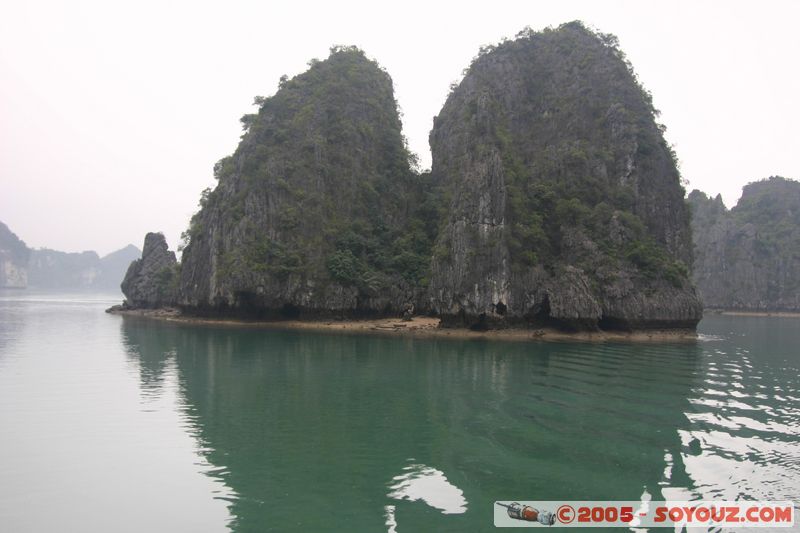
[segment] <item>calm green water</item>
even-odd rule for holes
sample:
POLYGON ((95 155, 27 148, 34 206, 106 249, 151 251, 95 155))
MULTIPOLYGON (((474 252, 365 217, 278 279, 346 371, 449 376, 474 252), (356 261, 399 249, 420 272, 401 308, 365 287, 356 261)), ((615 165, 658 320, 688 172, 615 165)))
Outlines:
POLYGON ((800 499, 800 319, 710 316, 701 323, 702 340, 688 344, 640 344, 516 343, 428 340, 187 326, 108 315, 102 311, 118 298, 0 292, 0 531, 337 531, 360 532, 491 531, 494 500, 636 500, 648 494, 654 499, 800 499))

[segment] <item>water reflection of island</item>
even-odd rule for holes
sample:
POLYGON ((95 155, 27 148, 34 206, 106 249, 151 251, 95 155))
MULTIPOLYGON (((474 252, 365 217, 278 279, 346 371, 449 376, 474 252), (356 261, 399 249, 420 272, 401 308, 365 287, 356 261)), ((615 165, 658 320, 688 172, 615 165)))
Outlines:
POLYGON ((677 431, 686 427, 687 398, 697 375, 699 347, 691 345, 596 345, 437 341, 183 326, 125 317, 121 331, 130 355, 140 366, 143 389, 155 386, 167 360, 174 358, 190 427, 218 477, 237 494, 230 504, 235 530, 446 531, 492 531, 493 501, 500 499, 587 499, 636 500, 646 491, 659 500, 662 486, 691 486, 682 464, 685 450, 677 431))

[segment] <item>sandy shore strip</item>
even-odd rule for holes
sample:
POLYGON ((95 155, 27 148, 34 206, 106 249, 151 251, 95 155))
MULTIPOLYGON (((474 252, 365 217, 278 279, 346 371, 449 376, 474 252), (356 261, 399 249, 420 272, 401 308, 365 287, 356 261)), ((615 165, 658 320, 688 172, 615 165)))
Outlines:
POLYGON ((768 317, 796 318, 800 318, 800 312, 778 311, 746 311, 728 310, 706 309, 704 313, 709 314, 737 316, 768 317))
POLYGON ((265 321, 234 319, 207 318, 184 315, 177 309, 147 309, 121 310, 112 308, 108 312, 119 315, 140 317, 184 324, 247 327, 270 329, 306 330, 320 332, 404 336, 423 338, 478 339, 513 341, 572 341, 595 342, 621 341, 626 342, 693 342, 698 339, 695 331, 686 329, 666 330, 647 330, 631 332, 618 331, 570 332, 549 328, 529 329, 517 328, 483 331, 474 331, 464 328, 439 328, 440 319, 432 317, 418 316, 409 321, 396 318, 354 320, 287 320, 265 321))

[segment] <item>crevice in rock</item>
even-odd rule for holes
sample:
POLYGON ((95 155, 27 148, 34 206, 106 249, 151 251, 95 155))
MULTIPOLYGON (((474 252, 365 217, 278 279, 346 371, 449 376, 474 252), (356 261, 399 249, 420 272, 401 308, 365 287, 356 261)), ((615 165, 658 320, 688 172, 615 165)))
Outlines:
POLYGON ((598 322, 599 329, 606 331, 629 331, 632 329, 628 321, 622 320, 618 318, 610 317, 604 314, 601 317, 598 322))
POLYGON ((301 313, 301 309, 297 306, 293 304, 289 303, 285 303, 282 307, 280 311, 281 316, 287 319, 296 319, 300 317, 301 313))
POLYGON ((477 331, 486 331, 489 329, 489 325, 487 319, 486 313, 482 313, 477 317, 477 321, 470 325, 470 330, 477 331))
POLYGON ((548 324, 552 322, 550 302, 549 295, 546 294, 539 304, 535 304, 531 309, 531 318, 534 323, 548 324))

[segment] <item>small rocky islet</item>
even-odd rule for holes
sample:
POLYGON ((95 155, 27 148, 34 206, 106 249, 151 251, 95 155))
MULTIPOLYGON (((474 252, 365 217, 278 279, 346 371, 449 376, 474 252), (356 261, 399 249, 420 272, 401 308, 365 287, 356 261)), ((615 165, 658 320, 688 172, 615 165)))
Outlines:
POLYGON ((282 78, 274 96, 257 98, 258 112, 241 118, 245 132, 236 151, 215 164, 216 187, 203 192, 198 210, 185 233, 180 263, 159 233, 147 234, 142 258, 132 263, 122 284, 127 308, 176 307, 182 314, 202 317, 299 320, 398 317, 413 314, 441 317, 441 326, 479 329, 550 327, 573 331, 694 330, 704 310, 691 276, 693 251, 690 210, 672 149, 665 140, 649 93, 641 87, 615 38, 573 22, 539 32, 524 30, 513 40, 482 49, 448 97, 431 130, 432 170, 419 172, 405 142, 390 75, 356 47, 333 47, 327 60, 310 62, 309 70, 291 79, 282 78))

